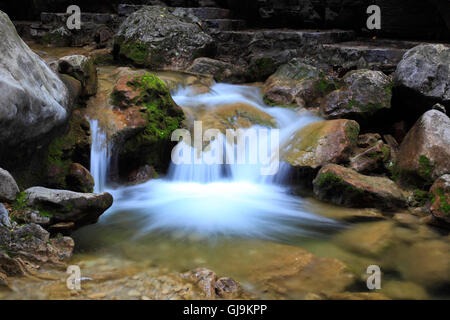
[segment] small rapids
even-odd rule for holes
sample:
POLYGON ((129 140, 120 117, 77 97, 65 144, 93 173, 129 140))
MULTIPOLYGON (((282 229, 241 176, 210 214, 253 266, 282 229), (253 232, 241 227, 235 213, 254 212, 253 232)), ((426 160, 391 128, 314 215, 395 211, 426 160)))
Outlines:
MULTIPOLYGON (((184 164, 176 165, 172 162, 167 177, 151 180, 138 186, 122 186, 113 188, 107 185, 108 165, 110 158, 107 141, 96 120, 91 120, 93 136, 91 168, 96 184, 96 192, 108 191, 114 195, 114 205, 100 220, 100 226, 111 224, 131 225, 139 230, 134 230, 133 237, 144 236, 155 232, 193 234, 199 234, 204 236, 219 235, 279 240, 291 235, 319 236, 339 227, 338 223, 330 219, 311 213, 305 200, 291 194, 289 187, 282 185, 290 167, 280 162, 278 173, 271 176, 261 176, 259 164, 184 164)), ((260 90, 256 87, 221 84, 214 84, 208 93, 196 94, 189 88, 180 88, 172 94, 175 102, 183 108, 194 110, 200 107, 208 110, 234 103, 245 103, 268 114, 276 120, 279 129, 279 144, 283 145, 294 132, 309 123, 320 120, 316 117, 308 115, 299 115, 295 111, 284 108, 269 107, 264 104, 260 90)))

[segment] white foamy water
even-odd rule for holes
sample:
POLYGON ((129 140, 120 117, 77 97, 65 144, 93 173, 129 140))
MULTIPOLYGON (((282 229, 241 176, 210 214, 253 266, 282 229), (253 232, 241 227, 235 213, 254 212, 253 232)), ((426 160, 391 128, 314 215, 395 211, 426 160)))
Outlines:
MULTIPOLYGON (((93 136, 91 167, 98 191, 106 190, 114 195, 114 206, 101 218, 100 223, 118 223, 117 215, 121 215, 119 220, 139 226, 133 235, 138 236, 157 231, 167 231, 213 235, 217 234, 264 238, 276 238, 291 233, 302 233, 307 234, 328 228, 338 226, 334 221, 320 216, 308 213, 303 199, 290 194, 289 188, 281 184, 290 166, 281 163, 277 176, 261 176, 260 171, 261 165, 239 164, 225 165, 189 164, 177 165, 172 164, 167 177, 150 181, 137 186, 126 186, 112 189, 106 186, 108 152, 105 150, 107 145, 96 121, 91 121, 93 136)), ((254 87, 219 84, 215 84, 210 93, 194 95, 191 90, 181 88, 172 95, 178 106, 194 108, 200 106, 211 108, 226 104, 247 103, 271 115, 277 121, 281 145, 297 130, 308 123, 320 120, 316 117, 305 115, 301 116, 292 110, 265 106, 259 89, 254 87)))

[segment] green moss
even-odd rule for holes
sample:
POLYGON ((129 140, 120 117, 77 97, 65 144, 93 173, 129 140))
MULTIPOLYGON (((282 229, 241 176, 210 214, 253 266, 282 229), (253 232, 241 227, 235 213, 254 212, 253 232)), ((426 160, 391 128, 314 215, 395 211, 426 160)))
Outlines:
POLYGON ((14 210, 21 210, 26 208, 27 207, 26 200, 26 193, 24 192, 20 192, 17 196, 15 201, 12 204, 13 211, 14 210))
POLYGON ((419 173, 425 180, 429 180, 431 178, 431 174, 434 169, 435 166, 425 155, 421 155, 419 158, 419 173))
POLYGON ((148 49, 147 45, 144 44, 139 42, 133 42, 129 43, 121 44, 120 49, 120 54, 130 59, 135 63, 139 65, 145 65, 148 55, 148 49))
POLYGON ((326 173, 321 173, 317 179, 317 184, 320 186, 328 186, 339 185, 344 183, 343 179, 339 177, 331 172, 324 172, 326 173))
POLYGON ((347 124, 345 129, 347 137, 352 144, 357 144, 359 133, 360 129, 358 125, 354 123, 351 122, 347 124))
POLYGON ((428 192, 422 190, 416 189, 413 192, 413 198, 416 205, 416 206, 421 207, 425 205, 430 199, 430 196, 428 192))
POLYGON ((450 205, 448 197, 445 194, 442 188, 437 188, 437 191, 436 191, 439 197, 440 203, 440 207, 445 214, 445 215, 449 216, 450 214, 450 205))
POLYGON ((385 144, 383 144, 382 149, 383 158, 383 162, 387 162, 390 158, 390 156, 391 152, 390 147, 385 144))

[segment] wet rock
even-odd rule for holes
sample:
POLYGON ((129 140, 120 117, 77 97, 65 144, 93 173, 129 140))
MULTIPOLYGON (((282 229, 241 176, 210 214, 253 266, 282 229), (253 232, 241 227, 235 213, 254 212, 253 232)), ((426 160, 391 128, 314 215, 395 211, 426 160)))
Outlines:
POLYGON ((67 183, 71 190, 79 192, 89 193, 93 192, 95 183, 93 178, 89 171, 79 163, 71 163, 68 176, 66 177, 67 183))
POLYGON ((205 74, 214 76, 214 79, 219 82, 232 83, 245 83, 245 70, 242 68, 236 65, 222 61, 204 57, 195 59, 191 66, 186 70, 189 72, 201 74, 205 74))
POLYGON ((300 248, 281 245, 272 245, 278 249, 270 252, 270 254, 266 255, 265 262, 259 265, 255 265, 252 270, 253 271, 249 276, 251 280, 261 284, 263 289, 268 290, 272 290, 282 295, 290 292, 292 299, 304 299, 308 293, 313 292, 328 295, 341 292, 356 282, 354 274, 350 272, 345 264, 336 259, 324 258, 320 258, 300 248))
POLYGON ((400 224, 408 226, 415 226, 419 224, 419 219, 418 217, 411 214, 403 213, 397 213, 393 216, 393 220, 394 220, 400 224))
POLYGON ((430 110, 421 117, 410 130, 400 146, 395 170, 397 175, 403 183, 416 185, 420 187, 430 185, 438 178, 443 175, 450 172, 450 120, 444 113, 434 110, 430 110))
POLYGON ((363 70, 350 71, 343 79, 343 87, 331 93, 325 97, 321 105, 321 114, 327 119, 334 119, 341 118, 352 119, 360 121, 367 121, 384 110, 390 109, 391 105, 392 91, 392 82, 390 78, 379 71, 363 70))
POLYGON ((394 253, 396 256, 395 262, 396 266, 404 278, 422 285, 427 288, 444 288, 450 284, 450 244, 446 242, 438 240, 430 240, 417 242, 408 247, 399 249, 394 253))
POLYGON ((266 113, 251 105, 243 103, 237 103, 233 104, 223 105, 212 110, 199 115, 198 120, 202 122, 203 129, 217 129, 225 134, 226 129, 235 129, 248 128, 254 125, 258 125, 271 128, 272 127, 276 127, 276 122, 274 118, 266 113))
POLYGON ((367 176, 358 173, 354 170, 333 164, 329 164, 322 168, 313 182, 314 188, 314 194, 321 200, 330 202, 335 204, 353 207, 373 207, 383 209, 393 209, 406 207, 407 203, 407 194, 397 186, 394 182, 387 178, 367 176))
POLYGON ((135 185, 144 183, 154 178, 156 174, 155 170, 150 166, 149 165, 145 165, 131 172, 128 176, 128 184, 135 185))
POLYGON ((348 162, 352 151, 356 146, 359 132, 359 125, 353 120, 337 120, 325 121, 312 123, 299 130, 282 149, 282 158, 298 171, 302 177, 307 176, 313 179, 318 169, 323 166, 329 163, 344 163, 348 162))
POLYGON ((113 197, 108 193, 95 194, 87 193, 79 193, 63 190, 56 190, 39 187, 35 187, 25 190, 27 205, 31 207, 38 207, 42 210, 44 210, 50 214, 52 218, 52 222, 74 222, 79 227, 86 224, 95 223, 100 215, 104 213, 113 203, 113 197))
POLYGON ((0 59, 2 67, 0 71, 0 89, 2 93, 0 100, 0 125, 1 129, 0 134, 0 159, 9 156, 6 147, 16 146, 20 143, 24 143, 42 138, 47 135, 55 128, 64 124, 68 117, 69 94, 64 84, 50 69, 45 62, 34 53, 30 49, 19 37, 12 23, 4 12, 0 12, 0 27, 3 33, 0 48, 3 53, 0 59))
POLYGON ((190 65, 196 57, 206 57, 212 54, 215 48, 214 41, 210 36, 203 32, 199 26, 172 14, 165 8, 154 6, 152 7, 144 7, 128 16, 120 27, 114 39, 115 54, 117 58, 124 58, 139 66, 144 66, 148 68, 159 69, 163 68, 184 69, 190 65))
POLYGON ((450 47, 442 44, 423 44, 415 47, 409 50, 398 65, 394 76, 394 80, 401 89, 402 98, 415 105, 418 103, 423 104, 420 109, 425 110, 429 109, 437 102, 441 103, 449 107, 450 101, 450 88, 447 86, 450 81, 450 47))
POLYGON ((58 62, 58 72, 63 74, 67 74, 73 77, 79 81, 82 85, 82 97, 88 97, 96 94, 97 90, 98 83, 97 76, 97 70, 92 60, 82 55, 63 56, 58 62))
POLYGON ((370 133, 366 134, 363 134, 358 137, 358 141, 357 144, 359 148, 369 148, 375 146, 381 140, 381 136, 379 134, 375 133, 370 133))
POLYGON ((423 300, 430 299, 425 289, 418 285, 413 282, 395 281, 389 281, 383 283, 382 288, 382 292, 386 295, 392 299, 401 300, 423 300))
POLYGON ((37 210, 34 210, 29 208, 26 208, 22 209, 14 210, 14 218, 16 222, 28 224, 26 223, 32 223, 43 226, 50 224, 50 217, 45 216, 37 210))
POLYGON ((366 174, 371 173, 382 172, 387 165, 390 158, 390 148, 385 144, 381 140, 372 147, 370 147, 357 154, 350 159, 350 167, 357 172, 366 174))
POLYGON ((59 74, 60 78, 67 88, 69 92, 70 97, 70 101, 77 102, 82 93, 83 88, 81 82, 73 77, 69 75, 65 74, 59 74))
POLYGON ((288 106, 311 107, 319 106, 321 102, 316 100, 335 89, 335 85, 333 81, 327 77, 317 68, 304 63, 299 59, 295 58, 287 64, 280 66, 276 72, 265 82, 264 89, 264 99, 271 104, 288 106))
POLYGON ((118 164, 120 174, 125 180, 130 172, 146 164, 154 167, 157 172, 165 172, 170 161, 171 151, 175 144, 171 140, 171 135, 173 131, 184 127, 184 121, 185 117, 183 111, 173 100, 165 83, 155 75, 147 73, 143 75, 125 76, 119 79, 111 95, 113 104, 118 107, 114 109, 116 119, 111 119, 110 122, 120 122, 121 124, 111 138, 114 145, 115 151, 118 155, 118 164), (135 165, 130 168, 130 164, 135 165))
POLYGON ((19 192, 20 191, 18 186, 16 182, 9 172, 1 168, 0 169, 0 201, 14 201, 16 198, 16 196, 19 192))
MULTIPOLYGON (((85 167, 90 165, 90 150, 91 144, 90 131, 90 127, 89 123, 80 110, 75 110, 73 113, 65 133, 55 138, 50 144, 46 153, 44 163, 45 166, 44 175, 41 180, 42 185, 46 187, 76 191, 85 191, 80 189, 78 178, 73 177, 71 171, 73 163, 77 163, 85 167)), ((86 176, 85 184, 90 179, 86 176)), ((86 187, 87 185, 82 186, 86 187)))
POLYGON ((450 174, 446 174, 437 179, 432 186, 430 190, 432 194, 432 201, 430 209, 434 217, 446 223, 450 226, 450 174))
POLYGON ((8 287, 8 281, 7 277, 4 273, 0 272, 0 287, 8 287))
POLYGON ((183 276, 196 284, 205 294, 208 299, 214 299, 216 296, 216 285, 217 275, 213 271, 203 268, 199 268, 185 273, 183 276))
POLYGON ((237 298, 241 295, 242 291, 240 284, 232 279, 233 278, 222 277, 217 280, 215 284, 215 291, 218 297, 228 300, 236 299, 237 298))

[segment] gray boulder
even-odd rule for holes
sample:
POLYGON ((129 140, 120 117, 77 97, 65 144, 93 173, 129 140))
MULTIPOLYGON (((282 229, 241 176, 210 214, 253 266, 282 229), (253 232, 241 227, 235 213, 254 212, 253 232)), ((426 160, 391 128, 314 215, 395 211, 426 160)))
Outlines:
POLYGON ((22 142, 38 139, 66 121, 68 117, 67 109, 69 102, 68 91, 64 84, 42 59, 32 51, 18 35, 14 26, 9 18, 5 13, 0 11, 0 30, 2 30, 2 40, 0 44, 0 89, 1 94, 0 99, 0 146, 14 146, 22 142))
POLYGON ((12 227, 9 217, 9 214, 7 210, 3 204, 1 202, 0 204, 0 226, 3 226, 9 229, 12 227))
POLYGON ((108 193, 95 194, 89 193, 79 193, 70 191, 49 189, 42 187, 35 187, 25 190, 26 196, 26 202, 28 206, 40 209, 52 217, 52 223, 69 222, 74 222, 77 227, 88 224, 94 223, 98 220, 99 216, 105 212, 113 204, 113 197, 108 193))
POLYGON ((428 44, 417 46, 409 50, 398 65, 394 75, 394 79, 398 86, 413 92, 424 98, 425 101, 429 101, 429 108, 436 102, 444 103, 447 107, 450 103, 450 47, 442 44, 428 44))
POLYGON ((165 8, 157 6, 144 6, 143 8, 131 14, 121 25, 114 39, 115 54, 116 58, 121 58, 130 61, 134 64, 140 66, 157 69, 165 68, 180 69, 184 69, 190 65, 196 57, 207 56, 211 55, 215 48, 215 43, 211 36, 203 32, 200 26, 182 18, 176 16, 171 13, 165 8))
POLYGON ((0 201, 14 201, 16 198, 17 193, 20 191, 18 186, 16 182, 9 172, 1 168, 0 169, 0 201))

